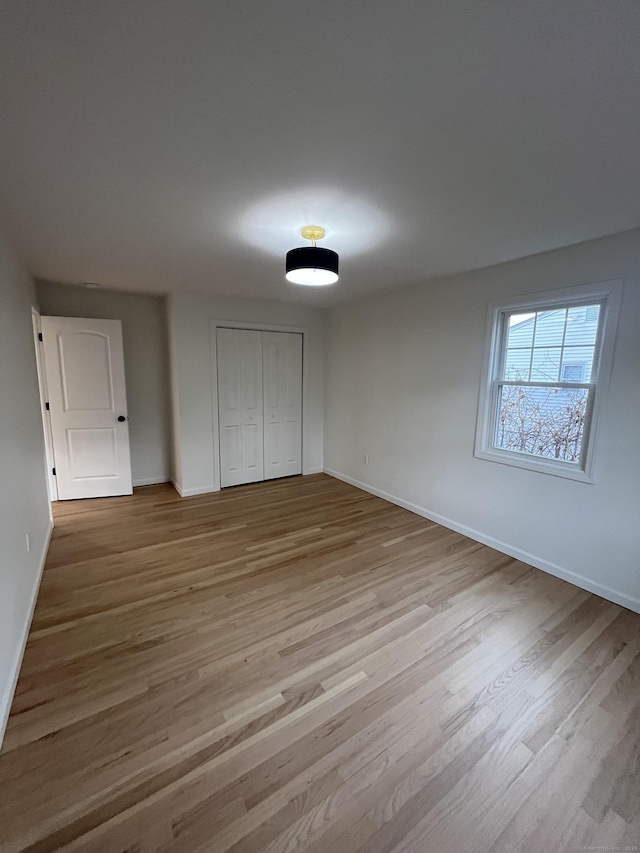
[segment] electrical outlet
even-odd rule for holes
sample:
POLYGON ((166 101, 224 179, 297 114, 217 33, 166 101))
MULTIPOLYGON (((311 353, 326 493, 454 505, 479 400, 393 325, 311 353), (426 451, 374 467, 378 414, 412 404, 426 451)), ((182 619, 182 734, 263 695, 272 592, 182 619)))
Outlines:
POLYGON ((367 465, 368 465, 369 459, 368 454, 364 454, 363 459, 364 464, 367 465))
POLYGON ((26 532, 25 536, 26 540, 26 549, 28 553, 31 549, 30 534, 26 532))

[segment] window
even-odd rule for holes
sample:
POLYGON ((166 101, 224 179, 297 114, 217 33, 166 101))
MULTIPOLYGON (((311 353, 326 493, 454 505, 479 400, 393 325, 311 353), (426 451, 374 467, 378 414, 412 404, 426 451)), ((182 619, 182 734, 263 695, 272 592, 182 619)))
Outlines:
POLYGON ((492 308, 490 336, 486 359, 485 381, 480 400, 475 456, 567 477, 591 481, 592 455, 596 422, 610 367, 620 284, 609 283, 557 294, 541 294, 516 304, 492 308))
POLYGON ((585 377, 586 364, 582 363, 563 363, 562 367, 561 376, 562 382, 583 382, 585 377))

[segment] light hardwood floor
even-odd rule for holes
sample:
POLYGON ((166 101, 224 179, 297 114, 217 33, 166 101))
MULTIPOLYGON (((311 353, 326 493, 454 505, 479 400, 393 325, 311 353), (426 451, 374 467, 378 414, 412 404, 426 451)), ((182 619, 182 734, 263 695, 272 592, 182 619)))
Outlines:
POLYGON ((337 853, 496 853, 577 851, 582 847, 640 845, 640 616, 322 474, 232 489, 222 493, 181 500, 169 486, 139 488, 133 497, 71 502, 55 506, 56 527, 0 762, 0 850, 5 851, 94 851, 101 853, 305 851, 337 853))

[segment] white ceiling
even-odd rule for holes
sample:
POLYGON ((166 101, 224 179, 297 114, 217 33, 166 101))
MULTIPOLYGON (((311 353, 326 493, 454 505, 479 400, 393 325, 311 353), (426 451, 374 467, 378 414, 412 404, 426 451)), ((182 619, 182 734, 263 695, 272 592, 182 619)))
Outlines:
POLYGON ((197 290, 329 305, 358 295, 516 258, 640 225, 640 3, 636 0, 323 0, 3 0, 0 42, 0 215, 37 276, 67 282, 95 281, 109 287, 161 292, 197 290), (284 252, 304 242, 296 235, 304 224, 322 224, 328 232, 324 245, 341 253, 341 279, 333 288, 312 291, 284 281, 284 252))

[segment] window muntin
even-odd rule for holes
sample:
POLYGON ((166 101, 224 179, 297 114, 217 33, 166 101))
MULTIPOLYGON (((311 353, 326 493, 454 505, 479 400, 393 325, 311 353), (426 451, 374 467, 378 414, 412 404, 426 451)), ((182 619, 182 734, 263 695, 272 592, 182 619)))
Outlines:
POLYGON ((580 363, 586 366, 584 381, 589 382, 593 368, 601 305, 597 304, 531 312, 504 312, 507 329, 503 367, 500 378, 512 381, 552 382, 576 380, 560 379, 561 365, 568 363, 580 363))

